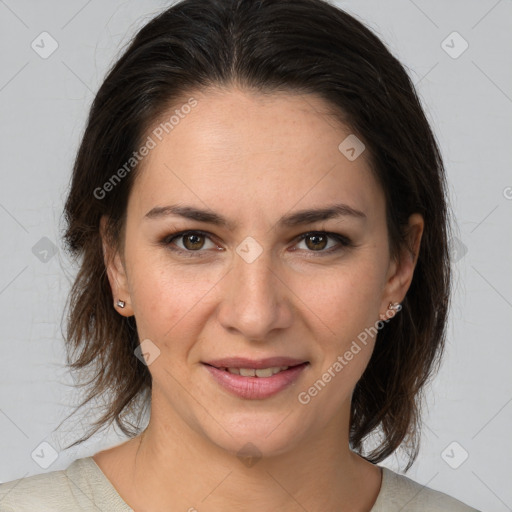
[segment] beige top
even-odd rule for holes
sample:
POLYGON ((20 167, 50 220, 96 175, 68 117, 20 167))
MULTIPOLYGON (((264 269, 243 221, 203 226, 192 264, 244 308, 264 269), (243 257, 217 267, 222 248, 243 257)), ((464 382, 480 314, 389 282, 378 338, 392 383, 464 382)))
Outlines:
MULTIPOLYGON (((5 483, 0 485, 0 512, 71 512, 75 511, 90 512, 135 512, 123 500, 91 456, 74 461, 67 469, 35 475, 5 483)), ((404 476, 382 467, 383 471, 381 488, 376 501, 370 512, 478 512, 478 511, 447 495, 423 486, 404 476)))

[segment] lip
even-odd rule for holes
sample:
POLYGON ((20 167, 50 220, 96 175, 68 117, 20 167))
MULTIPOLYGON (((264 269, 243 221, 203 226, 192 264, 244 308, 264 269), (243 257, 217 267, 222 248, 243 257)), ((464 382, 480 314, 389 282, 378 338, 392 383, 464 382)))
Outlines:
MULTIPOLYGON (((252 400, 259 400, 271 397, 277 394, 292 385, 299 379, 303 372, 310 364, 309 362, 300 362, 293 365, 286 363, 292 361, 290 358, 273 358, 257 361, 251 361, 252 364, 258 364, 258 367, 252 366, 238 366, 242 360, 245 365, 248 360, 243 360, 238 358, 222 360, 222 364, 229 363, 227 366, 214 366, 209 363, 202 363, 216 382, 231 394, 240 398, 252 400), (270 366, 291 366, 286 370, 282 371, 269 377, 245 377, 231 373, 223 369, 227 367, 237 368, 266 368, 270 366)), ((214 363, 218 364, 219 360, 214 363)))
POLYGON ((239 357, 231 357, 229 358, 219 359, 205 362, 205 364, 218 368, 237 368, 260 369, 272 367, 289 366, 295 366, 307 362, 303 359, 298 359, 287 357, 272 357, 255 360, 239 357))

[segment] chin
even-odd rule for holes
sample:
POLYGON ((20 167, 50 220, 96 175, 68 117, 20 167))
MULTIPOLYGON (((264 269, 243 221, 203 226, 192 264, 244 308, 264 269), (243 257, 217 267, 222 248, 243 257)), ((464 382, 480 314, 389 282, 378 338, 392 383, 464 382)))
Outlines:
POLYGON ((293 421, 288 411, 280 411, 279 413, 267 414, 260 412, 255 412, 251 414, 234 414, 232 418, 226 415, 221 427, 215 423, 202 426, 203 434, 209 441, 225 451, 242 459, 247 457, 257 459, 263 457, 273 457, 282 455, 293 450, 306 435, 304 422, 293 421))

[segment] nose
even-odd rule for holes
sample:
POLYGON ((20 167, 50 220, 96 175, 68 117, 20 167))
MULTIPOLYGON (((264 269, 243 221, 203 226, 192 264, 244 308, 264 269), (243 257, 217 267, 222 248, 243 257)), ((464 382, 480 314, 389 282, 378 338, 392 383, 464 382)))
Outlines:
POLYGON ((272 259, 272 255, 266 250, 251 263, 245 260, 237 254, 235 254, 232 268, 222 281, 221 302, 218 312, 218 320, 225 329, 250 341, 267 341, 273 331, 287 328, 292 324, 293 316, 290 300, 292 293, 286 285, 286 281, 281 268, 272 259))

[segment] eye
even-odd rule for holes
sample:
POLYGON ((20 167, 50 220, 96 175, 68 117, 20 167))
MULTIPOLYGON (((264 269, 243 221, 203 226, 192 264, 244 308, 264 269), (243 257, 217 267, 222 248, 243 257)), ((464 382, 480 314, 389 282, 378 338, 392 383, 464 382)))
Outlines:
MULTIPOLYGON (((209 239, 208 234, 201 231, 184 231, 186 232, 175 233, 168 236, 163 240, 163 243, 168 246, 171 250, 181 252, 204 252, 200 250, 205 248, 205 239, 209 239), (177 248, 173 247, 174 241, 182 242, 182 247, 176 243, 177 248)), ((211 246, 205 249, 218 247, 210 239, 211 246)))
POLYGON ((352 246, 352 242, 346 237, 340 234, 324 232, 311 232, 300 235, 299 239, 300 243, 304 243, 309 252, 314 252, 323 254, 325 253, 329 254, 340 250, 343 248, 352 246), (323 250, 328 246, 328 239, 336 240, 339 244, 333 244, 327 250, 323 250))

